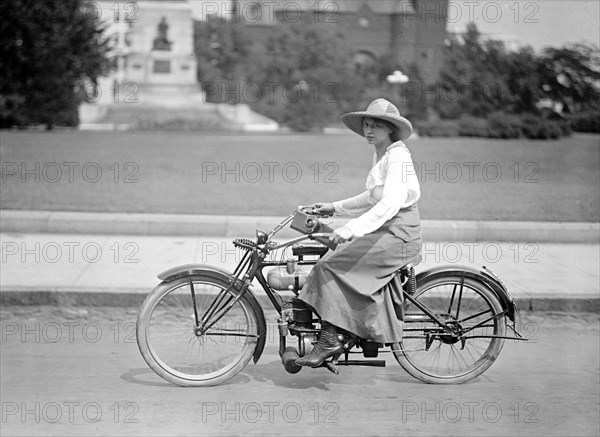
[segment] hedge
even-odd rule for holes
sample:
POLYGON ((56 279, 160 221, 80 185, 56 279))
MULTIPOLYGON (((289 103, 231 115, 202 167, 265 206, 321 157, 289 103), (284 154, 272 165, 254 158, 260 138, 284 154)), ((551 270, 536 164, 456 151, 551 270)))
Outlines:
POLYGON ((488 129, 489 129, 487 120, 484 118, 480 118, 468 115, 462 115, 458 121, 459 133, 460 136, 469 137, 488 137, 488 129))
POLYGON ((511 114, 500 112, 490 113, 486 119, 463 114, 459 120, 442 120, 429 122, 419 121, 415 122, 415 126, 418 133, 423 136, 438 137, 446 137, 455 136, 512 139, 524 137, 530 139, 555 139, 571 134, 571 120, 559 117, 551 119, 532 114, 511 114))
POLYGON ((459 136, 459 129, 458 125, 456 121, 450 120, 439 120, 434 122, 416 121, 414 125, 419 135, 423 136, 436 137, 452 137, 459 136))
POLYGON ((589 111, 567 116, 570 122, 573 130, 579 132, 600 133, 600 111, 589 111))

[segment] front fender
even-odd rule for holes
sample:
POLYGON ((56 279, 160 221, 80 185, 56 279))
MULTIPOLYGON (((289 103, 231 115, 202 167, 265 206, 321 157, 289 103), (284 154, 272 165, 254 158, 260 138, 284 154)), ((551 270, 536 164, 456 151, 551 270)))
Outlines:
POLYGON ((500 301, 510 320, 515 323, 515 315, 518 314, 518 310, 504 283, 489 269, 484 267, 480 270, 467 266, 440 266, 418 273, 416 278, 417 286, 425 281, 443 276, 465 276, 483 282, 493 291, 500 301))
MULTIPOLYGON (((203 276, 224 281, 231 285, 235 277, 232 273, 222 268, 203 264, 186 264, 169 269, 159 274, 158 277, 164 284, 180 278, 192 276, 203 276)), ((247 289, 245 295, 248 299, 251 306, 257 317, 258 327, 258 341, 256 349, 253 356, 253 360, 256 365, 263 352, 265 346, 267 331, 265 318, 263 310, 251 289, 247 289)), ((238 294, 244 284, 242 281, 238 279, 234 289, 238 294)))
POLYGON ((164 271, 156 276, 163 282, 169 282, 182 277, 201 274, 220 279, 232 278, 232 274, 228 271, 220 267, 204 264, 184 264, 186 265, 177 266, 164 271))

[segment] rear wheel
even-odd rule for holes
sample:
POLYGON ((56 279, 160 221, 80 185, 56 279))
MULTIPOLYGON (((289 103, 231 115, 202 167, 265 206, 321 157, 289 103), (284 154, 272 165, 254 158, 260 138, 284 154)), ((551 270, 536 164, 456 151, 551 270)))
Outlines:
POLYGON ((417 285, 417 289, 413 296, 418 302, 423 304, 446 325, 443 329, 432 318, 407 299, 404 304, 405 318, 403 335, 399 350, 393 352, 399 363, 409 374, 427 383, 454 384, 466 382, 480 375, 491 366, 501 351, 504 341, 501 337, 506 335, 506 320, 501 303, 494 293, 485 284, 474 279, 460 276, 445 276, 431 279, 417 285))
MULTIPOLYGON (((157 374, 166 380, 181 386, 208 386, 220 384, 240 372, 253 356, 258 340, 258 318, 247 296, 241 297, 222 318, 205 332, 201 332, 196 329, 194 306, 194 296, 198 316, 200 320, 221 291, 227 289, 228 282, 207 276, 194 276, 192 280, 194 292, 193 297, 189 277, 161 284, 146 298, 139 313, 137 321, 137 338, 140 351, 145 361, 157 374)), ((228 292, 224 300, 231 302, 239 293, 235 289, 228 292)))

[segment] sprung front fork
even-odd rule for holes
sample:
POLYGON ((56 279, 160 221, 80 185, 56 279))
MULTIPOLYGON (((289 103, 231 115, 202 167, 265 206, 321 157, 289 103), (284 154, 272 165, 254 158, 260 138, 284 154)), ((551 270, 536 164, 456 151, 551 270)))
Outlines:
POLYGON ((194 286, 191 276, 189 283, 194 308, 195 326, 195 335, 199 337, 203 335, 229 311, 244 295, 249 288, 256 273, 259 265, 258 258, 265 255, 258 252, 246 252, 244 256, 234 271, 234 276, 226 289, 221 290, 215 299, 201 318, 198 313, 194 286), (229 295, 230 291, 239 283, 244 269, 247 269, 241 280, 243 284, 236 296, 229 295))

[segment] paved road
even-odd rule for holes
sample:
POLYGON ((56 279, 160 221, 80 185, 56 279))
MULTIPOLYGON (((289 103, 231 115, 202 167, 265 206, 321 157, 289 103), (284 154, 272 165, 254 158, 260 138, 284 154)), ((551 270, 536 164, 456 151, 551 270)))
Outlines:
MULTIPOLYGON (((257 366, 250 364, 244 371, 222 386, 205 388, 180 388, 166 383, 148 369, 138 352, 134 332, 136 309, 95 308, 3 307, 2 311, 1 380, 2 435, 260 435, 548 435, 599 435, 599 316, 595 314, 562 315, 526 314, 523 319, 525 331, 533 341, 527 344, 507 341, 498 360, 481 378, 464 385, 443 387, 419 383, 407 374, 389 356, 387 368, 341 368, 341 374, 336 376, 322 369, 304 370, 296 375, 287 375, 279 363, 274 334, 257 366)), ((268 320, 275 321, 275 314, 267 313, 268 320)))

